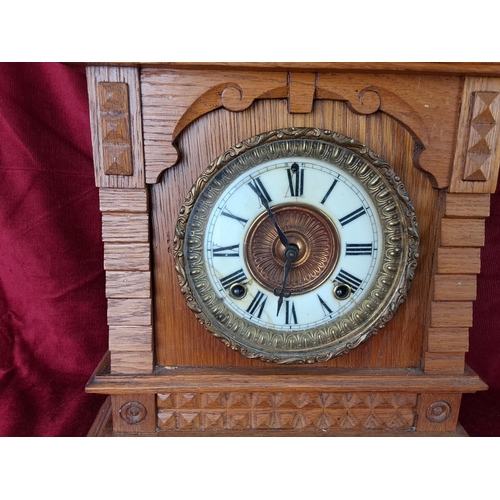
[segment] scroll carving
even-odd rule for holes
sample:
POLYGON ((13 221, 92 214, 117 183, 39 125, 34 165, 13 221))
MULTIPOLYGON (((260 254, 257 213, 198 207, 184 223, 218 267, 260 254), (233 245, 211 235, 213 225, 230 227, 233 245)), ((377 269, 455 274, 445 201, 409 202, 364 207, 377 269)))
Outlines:
POLYGON ((286 97, 287 93, 287 88, 283 87, 275 89, 266 89, 261 92, 250 89, 246 89, 236 83, 226 82, 214 86, 205 92, 192 103, 184 113, 176 125, 172 135, 173 142, 182 130, 200 116, 221 107, 233 112, 238 112, 246 109, 258 98, 272 98, 286 97))

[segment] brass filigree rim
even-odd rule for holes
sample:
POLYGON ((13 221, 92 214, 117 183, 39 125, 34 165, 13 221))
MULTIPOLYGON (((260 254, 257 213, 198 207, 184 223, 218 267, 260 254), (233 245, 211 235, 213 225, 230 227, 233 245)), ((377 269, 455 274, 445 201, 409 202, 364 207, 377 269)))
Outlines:
POLYGON ((406 297, 417 266, 419 239, 415 212, 404 186, 392 167, 362 143, 331 131, 312 128, 291 128, 271 131, 255 136, 236 145, 211 163, 194 184, 180 210, 174 243, 174 260, 180 286, 188 305, 202 325, 229 348, 237 350, 247 357, 280 364, 322 362, 347 352, 378 332, 393 316, 406 297), (357 306, 332 322, 318 328, 290 333, 266 329, 248 322, 224 306, 210 287, 203 258, 203 239, 204 223, 217 199, 217 192, 225 188, 224 181, 216 188, 210 188, 215 194, 210 201, 202 196, 208 183, 221 171, 233 175, 240 175, 250 168, 267 160, 291 156, 304 156, 323 160, 334 164, 362 184, 374 203, 382 223, 383 255, 377 278, 367 293, 357 306), (191 237, 185 238, 187 230, 191 237), (201 196, 204 200, 197 204, 201 196))

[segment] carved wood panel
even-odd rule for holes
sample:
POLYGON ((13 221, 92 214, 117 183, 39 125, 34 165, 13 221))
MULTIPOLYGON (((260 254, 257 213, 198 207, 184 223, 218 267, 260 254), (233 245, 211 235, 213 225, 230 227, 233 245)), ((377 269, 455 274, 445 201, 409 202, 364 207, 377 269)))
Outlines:
POLYGON ((323 392, 242 392, 219 392, 167 393, 157 395, 158 421, 159 431, 171 431, 184 432, 210 430, 307 430, 358 429, 362 430, 381 429, 409 429, 414 425, 417 395, 405 393, 345 393, 323 392))

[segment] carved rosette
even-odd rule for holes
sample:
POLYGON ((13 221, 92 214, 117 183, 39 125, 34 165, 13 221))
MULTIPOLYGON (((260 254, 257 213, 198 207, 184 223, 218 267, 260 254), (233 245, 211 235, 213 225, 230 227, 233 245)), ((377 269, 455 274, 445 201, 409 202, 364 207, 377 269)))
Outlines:
POLYGON ((443 423, 450 418, 451 414, 451 406, 447 402, 443 401, 438 401, 430 404, 426 411, 426 416, 427 420, 433 423, 439 424, 443 423))
POLYGON ((417 266, 419 238, 415 213, 404 186, 392 167, 364 145, 348 137, 329 131, 311 128, 291 128, 264 133, 237 144, 214 161, 196 181, 180 210, 174 243, 174 258, 180 286, 188 304, 201 324, 228 347, 248 357, 281 364, 322 362, 347 352, 378 332, 393 316, 406 297, 417 266), (211 288, 203 257, 203 236, 207 219, 225 185, 224 181, 211 186, 210 193, 201 204, 195 204, 209 181, 223 170, 224 179, 232 179, 264 161, 291 156, 299 156, 326 161, 341 167, 345 172, 361 183, 376 206, 382 225, 382 241, 383 257, 374 284, 355 307, 332 322, 320 327, 299 332, 283 332, 259 327, 246 321, 224 306, 211 288))
POLYGON ((122 420, 127 423, 131 425, 136 425, 140 424, 145 421, 147 415, 147 411, 144 405, 139 402, 135 401, 130 402, 126 403, 120 408, 119 413, 122 420))

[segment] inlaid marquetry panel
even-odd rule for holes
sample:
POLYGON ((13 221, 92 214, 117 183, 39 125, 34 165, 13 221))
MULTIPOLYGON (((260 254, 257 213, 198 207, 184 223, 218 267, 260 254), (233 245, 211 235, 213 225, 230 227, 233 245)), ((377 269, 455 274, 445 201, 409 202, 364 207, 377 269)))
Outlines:
POLYGON ((267 429, 280 430, 373 429, 410 429, 414 423, 417 395, 405 393, 365 393, 297 392, 284 393, 266 392, 213 392, 179 393, 157 394, 158 424, 160 431, 175 431, 180 432, 216 429, 225 430, 263 430, 267 429))

